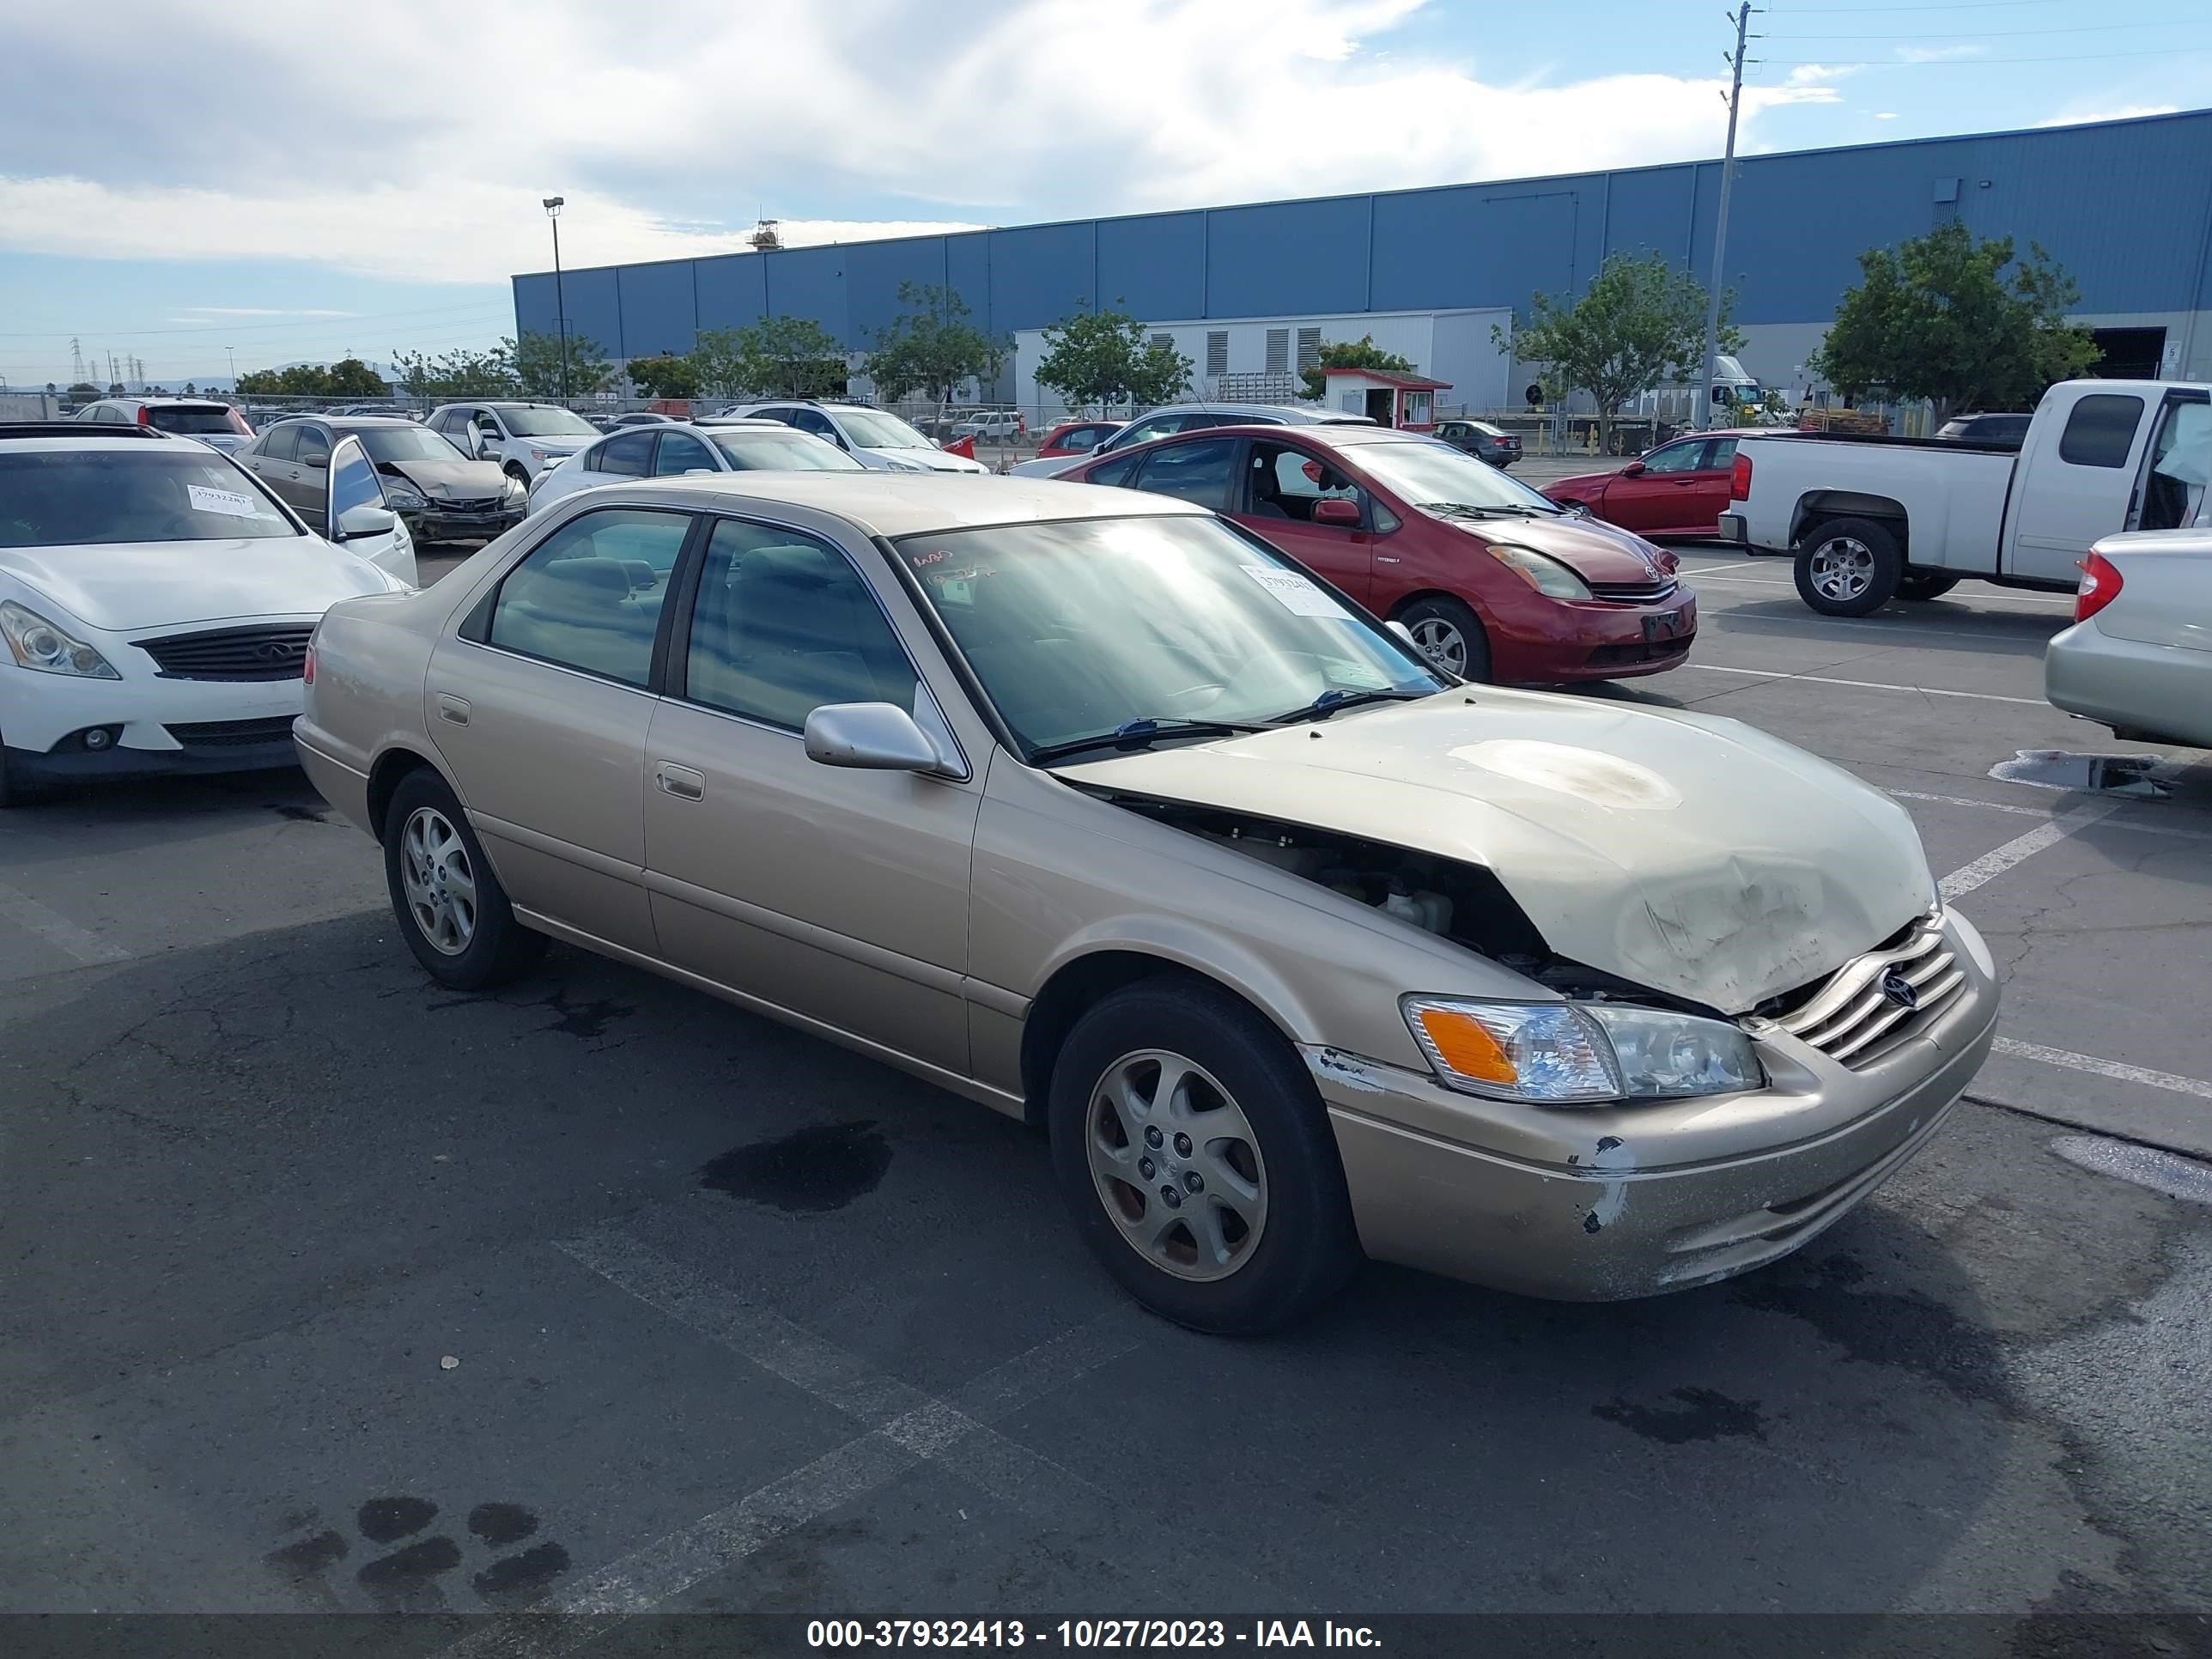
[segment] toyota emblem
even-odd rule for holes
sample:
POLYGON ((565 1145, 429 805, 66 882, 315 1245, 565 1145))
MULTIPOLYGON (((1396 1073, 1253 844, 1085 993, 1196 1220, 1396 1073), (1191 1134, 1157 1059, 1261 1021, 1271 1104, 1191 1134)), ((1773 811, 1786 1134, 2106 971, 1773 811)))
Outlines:
POLYGON ((1909 1012, 1918 1007, 1918 995, 1916 988, 1902 972, 1892 969, 1884 975, 1880 983, 1880 989, 1886 999, 1900 1008, 1909 1012))

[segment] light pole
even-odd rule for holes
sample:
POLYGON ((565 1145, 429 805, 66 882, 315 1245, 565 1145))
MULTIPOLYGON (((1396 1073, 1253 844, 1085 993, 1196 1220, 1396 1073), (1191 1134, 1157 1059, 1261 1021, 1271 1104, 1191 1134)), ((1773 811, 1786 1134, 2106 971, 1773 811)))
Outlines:
POLYGON ((560 258, 557 220, 566 199, 562 197, 556 196, 541 200, 551 225, 556 289, 556 327, 559 334, 561 361, 561 396, 565 405, 569 398, 568 359, 566 334, 565 299, 560 258))
POLYGON ((232 392, 234 396, 237 391, 234 351, 234 346, 226 346, 226 351, 229 360, 230 375, 232 381, 232 392))

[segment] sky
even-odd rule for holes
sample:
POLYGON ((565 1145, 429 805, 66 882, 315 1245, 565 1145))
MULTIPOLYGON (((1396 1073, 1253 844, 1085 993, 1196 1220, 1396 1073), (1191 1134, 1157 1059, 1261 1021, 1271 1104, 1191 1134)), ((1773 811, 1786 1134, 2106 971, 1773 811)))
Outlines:
MULTIPOLYGON (((508 276, 551 265, 543 196, 562 194, 562 258, 568 267, 738 249, 763 213, 792 244, 1688 160, 1720 154, 1731 28, 1724 0, 1006 0, 963 7, 932 0, 376 0, 95 1, 0 8, 0 381, 31 386, 71 379, 73 337, 91 362, 135 355, 152 381, 204 384, 271 364, 488 344, 513 328, 508 276)), ((2087 120, 2212 104, 2212 42, 2204 0, 1773 0, 1753 17, 1740 149, 1757 153, 2087 120)))

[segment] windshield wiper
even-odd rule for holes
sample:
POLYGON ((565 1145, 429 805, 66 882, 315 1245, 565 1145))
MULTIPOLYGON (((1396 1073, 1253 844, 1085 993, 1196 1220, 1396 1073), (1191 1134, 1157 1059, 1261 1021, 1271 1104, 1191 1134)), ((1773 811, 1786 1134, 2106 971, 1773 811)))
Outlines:
POLYGON ((1323 692, 1307 706, 1276 718, 1279 725, 1304 720, 1326 719, 1342 708, 1375 702, 1419 700, 1434 693, 1382 689, 1359 690, 1334 689, 1323 692))
POLYGON ((1247 735, 1272 729, 1264 723, 1141 718, 1127 722, 1115 731, 1045 745, 1030 751, 1030 763, 1041 764, 1095 750, 1112 748, 1131 752, 1150 747, 1158 740, 1170 738, 1247 735))
POLYGON ((1478 504, 1460 502, 1442 501, 1418 503, 1419 509, 1442 518, 1467 517, 1485 517, 1495 515, 1532 516, 1559 516, 1562 511, 1555 507, 1540 507, 1525 503, 1478 504))

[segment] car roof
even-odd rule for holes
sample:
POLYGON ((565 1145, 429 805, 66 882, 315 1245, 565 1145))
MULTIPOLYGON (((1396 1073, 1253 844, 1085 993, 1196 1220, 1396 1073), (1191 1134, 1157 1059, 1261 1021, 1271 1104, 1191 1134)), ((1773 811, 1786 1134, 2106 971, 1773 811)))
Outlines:
POLYGON ((155 405, 185 405, 226 409, 232 406, 226 402, 216 398, 169 394, 154 395, 106 396, 92 401, 97 403, 155 405))
POLYGON ((892 538, 919 533, 1046 521, 1119 517, 1207 516, 1207 509, 1173 497, 1048 480, 973 474, 897 473, 873 471, 801 473, 738 472, 652 480, 595 489, 589 495, 599 505, 618 505, 635 491, 649 496, 679 498, 694 506, 736 509, 750 499, 788 504, 842 517, 872 535, 892 538))
POLYGON ((420 424, 402 416, 375 414, 302 416, 298 418, 318 418, 341 422, 348 426, 370 427, 412 428, 420 424))
MULTIPOLYGON (((22 453, 12 447, 20 444, 36 453, 100 448, 125 451, 136 450, 149 442, 174 443, 185 441, 154 428, 81 425, 73 422, 0 422, 0 439, 9 442, 12 453, 22 453)), ((222 452, 201 445, 204 452, 219 454, 222 452)))

